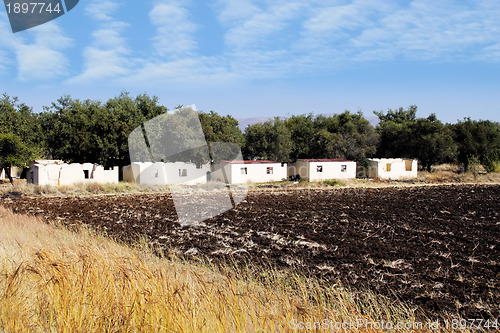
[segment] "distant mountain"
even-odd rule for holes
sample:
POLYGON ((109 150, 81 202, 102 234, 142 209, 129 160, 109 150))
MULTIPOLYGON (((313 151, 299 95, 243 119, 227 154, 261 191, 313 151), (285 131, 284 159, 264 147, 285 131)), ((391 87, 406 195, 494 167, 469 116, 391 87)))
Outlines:
MULTIPOLYGON (((251 117, 247 118, 236 118, 236 119, 239 123, 239 127, 243 133, 244 132, 245 132, 246 127, 253 124, 266 122, 266 121, 274 119, 274 117, 251 117)), ((378 117, 374 116, 369 116, 371 117, 365 117, 370 123, 371 125, 375 127, 379 122, 379 121, 378 117)), ((324 116, 330 117, 334 115, 334 113, 330 113, 326 114, 321 114, 324 116)))

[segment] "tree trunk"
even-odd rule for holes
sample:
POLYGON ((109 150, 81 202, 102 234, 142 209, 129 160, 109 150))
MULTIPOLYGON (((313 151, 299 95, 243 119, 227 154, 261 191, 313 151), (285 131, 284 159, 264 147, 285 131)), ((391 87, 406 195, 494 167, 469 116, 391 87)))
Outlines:
POLYGON ((11 185, 13 185, 13 180, 11 176, 11 167, 5 167, 3 168, 5 172, 5 173, 7 176, 9 180, 11 185))

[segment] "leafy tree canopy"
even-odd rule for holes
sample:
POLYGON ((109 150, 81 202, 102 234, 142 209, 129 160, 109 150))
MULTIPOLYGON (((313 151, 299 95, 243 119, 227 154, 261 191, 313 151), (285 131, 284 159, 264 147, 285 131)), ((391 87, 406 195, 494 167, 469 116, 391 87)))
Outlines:
POLYGON ((244 151, 244 157, 247 159, 270 160, 285 162, 289 161, 292 150, 293 144, 291 133, 285 122, 278 117, 273 120, 248 126, 245 133, 246 141, 246 145, 244 151))
POLYGON ((13 181, 10 175, 10 170, 12 166, 23 167, 27 165, 31 156, 31 152, 28 148, 22 141, 20 137, 12 133, 0 133, 0 171, 5 168, 7 176, 8 176, 12 184, 13 181))
POLYGON ((19 101, 17 97, 11 97, 4 93, 0 99, 0 133, 12 133, 16 135, 27 145, 32 145, 41 146, 43 139, 41 133, 40 123, 38 119, 38 114, 34 113, 30 107, 19 101))
POLYGON ((458 148, 457 158, 459 163, 463 163, 465 167, 468 167, 469 161, 473 159, 477 159, 490 171, 494 170, 497 163, 500 159, 500 124, 496 122, 482 120, 476 121, 466 117, 464 120, 448 126, 452 131, 454 140, 457 144, 458 148))
POLYGON ((376 129, 380 136, 380 143, 377 152, 378 157, 398 158, 402 157, 409 158, 415 158, 419 160, 422 167, 428 170, 435 164, 439 163, 454 162, 456 155, 456 145, 453 139, 451 131, 437 119, 437 117, 433 114, 426 118, 416 118, 417 106, 410 106, 406 111, 402 108, 395 110, 390 110, 386 113, 380 112, 373 112, 378 116, 380 121, 376 129))
POLYGON ((145 95, 140 95, 133 99, 126 93, 122 93, 119 97, 113 98, 104 104, 99 101, 74 99, 69 96, 63 96, 41 115, 42 127, 46 136, 46 143, 52 156, 66 161, 80 163, 88 162, 101 164, 105 166, 123 166, 130 163, 128 148, 128 135, 145 121, 167 112, 167 108, 158 104, 158 98, 145 95))

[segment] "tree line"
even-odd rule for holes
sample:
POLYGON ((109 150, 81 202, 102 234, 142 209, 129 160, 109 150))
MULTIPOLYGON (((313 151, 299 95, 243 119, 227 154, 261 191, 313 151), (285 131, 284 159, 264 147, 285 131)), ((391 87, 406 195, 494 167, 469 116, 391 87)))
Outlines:
MULTIPOLYGON (((285 118, 276 117, 268 121, 250 125, 242 132, 236 119, 229 115, 223 116, 213 111, 197 113, 207 142, 229 142, 240 147, 245 159, 265 159, 288 162, 304 158, 338 158, 354 160, 364 164, 371 157, 398 157, 418 159, 422 168, 429 170, 432 165, 444 163, 457 163, 466 168, 472 163, 481 163, 489 172, 496 169, 500 159, 500 123, 491 121, 464 119, 453 124, 443 123, 433 114, 425 118, 417 118, 417 106, 411 106, 407 108, 391 109, 385 112, 373 112, 378 118, 378 124, 374 127, 360 112, 354 113, 348 111, 330 116, 308 114, 296 115, 285 118)), ((130 163, 128 139, 133 130, 150 120, 170 112, 165 106, 159 104, 158 98, 142 94, 132 98, 127 92, 105 102, 75 99, 69 96, 63 96, 39 113, 17 99, 4 94, 0 99, 0 168, 25 167, 30 160, 41 158, 61 159, 68 162, 81 163, 85 162, 98 163, 106 167, 126 165, 130 163)))

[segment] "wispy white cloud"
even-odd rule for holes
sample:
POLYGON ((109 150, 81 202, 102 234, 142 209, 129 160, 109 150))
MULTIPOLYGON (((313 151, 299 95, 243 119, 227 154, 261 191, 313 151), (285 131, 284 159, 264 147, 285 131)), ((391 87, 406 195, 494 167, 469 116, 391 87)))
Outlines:
POLYGON ((110 0, 98 1, 94 1, 89 3, 85 10, 88 16, 98 23, 98 28, 92 34, 93 39, 90 45, 84 48, 83 53, 84 64, 82 73, 69 79, 67 83, 82 83, 97 80, 111 78, 117 78, 130 73, 133 62, 129 57, 132 53, 127 45, 127 41, 123 34, 128 24, 115 19, 114 15, 116 11, 120 6, 119 2, 110 0))
MULTIPOLYGON (((279 78, 317 74, 355 66, 361 62, 405 60, 416 61, 477 61, 500 62, 500 4, 497 0, 453 1, 414 0, 410 1, 384 0, 215 0, 210 5, 215 13, 205 12, 204 15, 214 15, 220 25, 219 37, 224 42, 218 53, 205 54, 200 38, 202 26, 198 22, 196 3, 191 0, 155 0, 144 14, 153 28, 152 32, 145 29, 140 50, 129 47, 135 42, 126 36, 134 27, 121 18, 123 2, 116 0, 91 0, 85 5, 85 12, 95 25, 91 42, 82 48, 83 63, 80 74, 66 81, 72 83, 85 83, 106 79, 119 83, 143 83, 171 81, 190 81, 231 80, 237 78, 279 78)), ((0 66, 7 66, 11 53, 18 64, 19 78, 50 78, 67 74, 68 61, 64 54, 71 42, 54 23, 39 27, 45 29, 45 35, 32 30, 33 43, 8 34, 0 36, 0 66), (44 64, 49 59, 56 59, 57 67, 44 64)))
MULTIPOLYGON (((371 0, 333 1, 289 2, 283 11, 273 10, 281 4, 266 5, 259 2, 246 3, 245 7, 252 8, 252 14, 246 19, 228 20, 230 26, 225 38, 229 50, 226 54, 230 59, 232 70, 241 71, 249 76, 282 77, 320 72, 353 66, 359 62, 386 61, 400 60, 445 62, 480 61, 500 61, 498 49, 500 42, 500 3, 493 1, 464 2, 448 1, 415 0, 405 4, 395 1, 371 0), (295 40, 282 41, 288 25, 298 27, 299 37, 295 40)), ((226 0, 226 9, 235 6, 232 1, 226 0)))
POLYGON ((159 55, 173 58, 192 54, 198 47, 193 35, 197 28, 188 10, 177 1, 163 0, 155 4, 149 14, 150 20, 157 30, 156 35, 153 39, 154 48, 159 55))
POLYGON ((63 51, 72 45, 72 41, 55 22, 50 22, 45 24, 31 29, 23 35, 12 34, 4 22, 0 28, 0 39, 3 49, 0 62, 5 64, 17 66, 17 73, 18 79, 22 81, 31 80, 47 80, 66 75, 69 64, 69 61, 63 51))
POLYGON ((4 70, 6 69, 6 65, 8 62, 7 52, 0 50, 0 71, 4 70))
POLYGON ((317 35, 321 35, 328 39, 334 38, 336 33, 347 34, 353 30, 366 27, 372 24, 371 19, 379 13, 384 12, 390 9, 389 2, 377 0, 353 0, 355 1, 344 3, 338 3, 330 5, 320 6, 315 6, 310 8, 310 16, 303 24, 305 34, 317 35))
POLYGON ((112 14, 119 8, 119 3, 111 1, 93 1, 86 6, 85 11, 89 16, 98 21, 114 21, 112 14))
POLYGON ((5 17, 5 12, 1 11, 0 12, 0 71, 2 71, 6 69, 10 62, 9 59, 8 52, 7 48, 9 48, 8 41, 8 37, 6 36, 9 36, 11 32, 9 31, 10 29, 7 24, 1 17, 5 17))
POLYGON ((363 30, 363 33, 353 39, 355 47, 360 47, 362 51, 370 51, 388 49, 393 57, 402 57, 414 60, 440 60, 453 61, 474 58, 485 51, 484 45, 499 39, 500 33, 498 21, 492 18, 500 16, 500 6, 485 8, 479 3, 469 6, 459 3, 446 1, 438 2, 423 0, 412 1, 408 8, 400 8, 389 15, 382 17, 378 26, 363 30))
POLYGON ((365 1, 361 0, 345 5, 314 9, 317 13, 305 22, 302 40, 297 44, 301 48, 313 47, 321 52, 331 53, 334 49, 343 50, 332 61, 343 63, 354 61, 374 61, 397 59, 417 60, 454 61, 462 59, 473 59, 478 55, 488 53, 488 48, 483 46, 496 42, 500 35, 499 26, 497 18, 500 13, 499 6, 490 1, 465 3, 446 1, 415 0, 406 6, 393 2, 365 1))
MULTIPOLYGON (((300 1, 276 1, 269 5, 262 8, 250 7, 253 9, 243 9, 253 13, 245 19, 233 20, 229 20, 231 26, 225 36, 225 42, 229 48, 241 49, 261 47, 273 47, 273 42, 280 38, 279 33, 283 31, 292 21, 296 19, 302 14, 302 10, 307 7, 306 2, 300 1)), ((235 6, 232 1, 227 1, 227 7, 222 11, 224 12, 235 6)))
POLYGON ((157 85, 168 81, 171 84, 187 84, 193 87, 196 85, 216 84, 222 82, 226 82, 231 79, 235 79, 235 74, 228 71, 226 67, 221 64, 221 59, 199 56, 167 61, 150 61, 146 63, 132 75, 123 79, 123 82, 127 84, 136 84, 139 82, 150 85, 152 84, 157 85))
POLYGON ((217 17, 223 24, 228 25, 238 21, 245 20, 259 13, 260 11, 259 7, 251 0, 217 0, 215 6, 218 13, 217 17))
POLYGON ((158 32, 154 40, 154 47, 158 54, 165 55, 163 59, 147 62, 133 77, 137 79, 194 77, 198 80, 203 77, 240 78, 276 78, 317 73, 352 66, 359 62, 404 60, 437 61, 472 61, 486 58, 499 62, 499 24, 496 18, 500 16, 499 5, 492 1, 471 2, 467 5, 448 0, 437 2, 429 0, 414 0, 404 4, 398 1, 372 0, 276 1, 254 0, 218 0, 213 7, 217 18, 224 29, 225 48, 219 56, 204 57, 196 53, 195 25, 188 6, 184 3, 165 0, 157 3, 150 13, 150 17, 158 32), (178 22, 176 30, 169 26, 166 22, 178 22))
POLYGON ((484 53, 478 56, 478 60, 481 60, 489 62, 499 62, 500 60, 500 41, 499 43, 493 44, 484 48, 484 53))
POLYGON ((205 84, 226 81, 235 75, 228 71, 226 60, 222 55, 217 57, 200 55, 196 39, 196 33, 199 28, 195 22, 195 18, 192 14, 191 6, 188 1, 162 0, 156 2, 149 14, 150 21, 156 28, 155 36, 152 40, 152 47, 154 51, 151 57, 141 60, 141 66, 131 75, 122 80, 127 84, 141 82, 148 84, 154 84, 167 81, 171 83, 181 84, 185 83, 192 84, 205 84))
POLYGON ((228 65, 228 70, 239 77, 253 78, 264 78, 275 77, 289 68, 290 62, 297 55, 290 52, 290 43, 296 38, 295 34, 301 29, 297 24, 302 20, 310 5, 308 2, 292 0, 288 1, 250 1, 219 0, 215 7, 218 12, 217 17, 222 26, 226 28, 224 39, 226 48, 223 55, 228 65))

